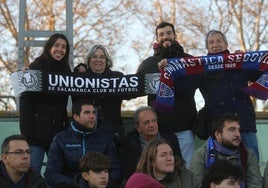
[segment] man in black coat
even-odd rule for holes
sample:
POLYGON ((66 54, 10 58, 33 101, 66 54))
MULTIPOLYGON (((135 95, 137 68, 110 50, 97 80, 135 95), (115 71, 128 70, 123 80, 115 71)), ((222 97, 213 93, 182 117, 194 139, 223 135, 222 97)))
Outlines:
POLYGON ((158 130, 157 116, 155 111, 152 107, 146 106, 142 106, 137 109, 134 113, 134 117, 133 117, 135 125, 135 129, 131 131, 131 132, 127 134, 126 139, 123 146, 123 154, 122 158, 124 166, 125 176, 127 180, 135 171, 138 161, 143 149, 148 142, 154 139, 163 138, 171 145, 174 155, 182 158, 182 157, 178 141, 176 135, 170 132, 163 130, 158 130))
POLYGON ((5 138, 2 144, 1 149, 0 173, 0 187, 3 188, 46 188, 47 186, 44 178, 37 172, 30 168, 30 155, 31 151, 28 143, 25 137, 21 135, 12 135, 5 138))
MULTIPOLYGON (((190 163, 195 147, 194 136, 192 132, 192 128, 194 124, 197 114, 195 101, 194 97, 198 84, 199 76, 195 75, 190 76, 186 76, 176 80, 174 83, 175 94, 174 99, 175 99, 173 113, 169 113, 156 110, 158 118, 158 124, 160 128, 173 132, 178 138, 182 155, 186 162, 186 167, 189 168, 190 163)), ((175 30, 174 25, 168 22, 162 22, 158 24, 155 30, 155 35, 156 41, 153 46, 154 54, 143 61, 139 66, 137 72, 139 74, 156 73, 160 73, 158 65, 163 59, 191 57, 191 55, 185 53, 183 48, 176 39, 177 37, 175 30)), ((148 97, 148 105, 152 106, 155 100, 156 95, 151 93, 148 97)))

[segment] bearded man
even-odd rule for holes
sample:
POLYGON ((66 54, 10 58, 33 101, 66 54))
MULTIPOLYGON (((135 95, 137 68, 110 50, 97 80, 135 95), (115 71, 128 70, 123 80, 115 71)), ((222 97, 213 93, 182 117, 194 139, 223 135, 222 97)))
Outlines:
POLYGON ((245 175, 245 179, 241 183, 241 188, 248 187, 262 187, 262 177, 260 172, 259 165, 257 158, 252 149, 250 149, 245 147, 241 141, 240 126, 240 121, 238 116, 233 114, 222 114, 212 123, 211 136, 207 141, 204 146, 196 150, 193 156, 191 163, 190 168, 194 174, 194 187, 201 187, 202 181, 208 168, 217 160, 228 160, 233 164, 241 166, 245 175))
MULTIPOLYGON (((175 97, 173 113, 167 113, 156 110, 158 119, 158 124, 161 129, 166 130, 172 132, 177 136, 179 143, 182 155, 186 162, 186 167, 189 168, 190 163, 193 153, 195 149, 194 137, 192 131, 192 127, 195 121, 197 112, 194 97, 195 92, 197 88, 196 85, 197 85, 196 81, 198 81, 198 75, 192 76, 186 76, 176 80, 174 84, 175 93, 175 97)), ((138 74, 155 73, 160 73, 158 66, 158 63, 165 59, 176 58, 191 57, 191 55, 185 53, 183 48, 176 39, 177 37, 175 30, 174 25, 168 22, 163 22, 158 25, 157 26, 155 31, 156 41, 153 46, 154 55, 148 58, 141 63, 138 68, 137 72, 138 74)), ((153 102, 155 101, 156 95, 148 95, 148 105, 152 106, 153 102)))

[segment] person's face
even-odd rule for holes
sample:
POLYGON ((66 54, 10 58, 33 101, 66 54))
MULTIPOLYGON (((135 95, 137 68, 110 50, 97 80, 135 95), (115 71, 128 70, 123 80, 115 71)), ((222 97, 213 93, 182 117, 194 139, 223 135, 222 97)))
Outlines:
POLYGON ((227 178, 229 179, 224 179, 221 183, 217 185, 218 184, 212 183, 210 184, 210 188, 240 188, 240 182, 239 180, 235 180, 231 178, 227 178))
POLYGON ((30 166, 30 150, 29 146, 26 141, 22 140, 11 140, 9 143, 9 150, 6 154, 2 154, 2 160, 6 168, 8 173, 12 173, 14 175, 20 176, 24 173, 27 172, 30 166))
POLYGON ((81 65, 81 66, 78 67, 78 72, 83 73, 87 72, 86 71, 86 67, 85 67, 81 65))
POLYGON ((176 36, 171 27, 169 26, 165 26, 167 27, 157 29, 157 37, 156 39, 159 44, 163 47, 166 48, 170 47, 175 41, 176 40, 176 36))
POLYGON ((156 137, 156 136, 158 132, 158 126, 157 119, 153 112, 150 110, 144 110, 139 113, 139 125, 136 126, 137 130, 142 137, 147 141, 151 140, 152 138, 156 137))
POLYGON ((96 115, 95 110, 93 105, 82 105, 81 107, 81 111, 80 115, 74 114, 74 116, 73 116, 75 121, 89 129, 93 129, 95 125, 96 121, 96 115))
POLYGON ((63 59, 66 53, 67 48, 67 44, 65 40, 61 38, 58 38, 55 42, 50 51, 50 53, 52 57, 53 59, 54 57, 54 59, 59 61, 63 59))
POLYGON ((222 133, 220 133, 216 131, 215 136, 217 141, 221 143, 222 143, 223 146, 230 148, 236 148, 239 146, 241 139, 240 130, 240 126, 238 122, 234 121, 225 121, 224 123, 224 127, 222 131, 222 133))
POLYGON ((95 171, 89 170, 88 172, 84 172, 82 173, 82 177, 87 181, 90 188, 106 188, 106 187, 108 183, 109 174, 108 169, 104 169, 106 170, 99 171, 95 171))
POLYGON ((97 73, 103 73, 105 70, 107 62, 105 54, 103 50, 98 48, 90 58, 89 61, 89 67, 92 72, 97 73))
POLYGON ((174 171, 174 157, 173 152, 171 148, 168 144, 159 144, 157 148, 157 152, 155 158, 153 162, 153 165, 155 169, 155 175, 158 176, 164 176, 174 171))
POLYGON ((217 53, 221 52, 225 50, 227 50, 228 46, 228 45, 224 40, 221 34, 217 33, 218 34, 211 35, 209 36, 207 42, 208 40, 207 49, 208 49, 208 53, 217 53))

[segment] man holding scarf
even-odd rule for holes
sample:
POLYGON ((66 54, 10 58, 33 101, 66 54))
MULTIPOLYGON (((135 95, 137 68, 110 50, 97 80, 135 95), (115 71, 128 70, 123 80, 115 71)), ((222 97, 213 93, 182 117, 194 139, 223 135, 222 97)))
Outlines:
MULTIPOLYGON (((178 79, 176 81, 174 84, 175 88, 175 96, 174 109, 173 113, 165 112, 161 112, 157 110, 158 124, 160 128, 170 131, 176 134, 181 148, 182 156, 186 161, 186 166, 188 169, 195 148, 194 141, 194 137, 192 131, 192 127, 196 118, 196 107, 194 97, 195 92, 196 88, 194 85, 196 75, 194 76, 189 76, 178 79)), ((191 55, 184 53, 183 47, 176 40, 176 35, 174 25, 170 23, 166 22, 162 22, 157 26, 155 31, 156 37, 156 41, 153 46, 154 55, 148 58, 142 62, 138 68, 137 73, 143 74, 148 73, 159 73, 158 63, 162 60, 166 58, 176 58, 191 57, 191 55)), ((152 105, 155 100, 156 95, 148 95, 148 105, 152 106, 152 105)))
POLYGON ((205 145, 197 150, 195 152, 192 159, 190 168, 194 174, 194 187, 201 187, 202 181, 208 168, 217 160, 228 160, 233 164, 238 165, 242 167, 245 175, 245 180, 241 182, 241 188, 250 187, 262 187, 262 179, 257 158, 252 150, 245 147, 241 141, 240 128, 240 122, 239 117, 233 114, 223 114, 212 124, 211 133, 211 137, 207 141, 205 145))
MULTIPOLYGON (((244 144, 253 150, 259 160, 258 145, 256 135, 256 117, 254 107, 249 95, 249 94, 242 90, 242 89, 247 87, 249 81, 256 81, 260 77, 263 72, 255 70, 245 69, 236 70, 222 70, 214 72, 205 73, 204 78, 200 87, 200 91, 204 98, 207 109, 207 121, 211 123, 212 121, 223 113, 233 113, 238 115, 240 119, 241 123, 241 139, 244 144)), ((208 32, 206 39, 206 47, 208 51, 208 55, 227 55, 230 53, 228 49, 228 43, 226 37, 222 32, 216 30, 212 30, 208 32)))

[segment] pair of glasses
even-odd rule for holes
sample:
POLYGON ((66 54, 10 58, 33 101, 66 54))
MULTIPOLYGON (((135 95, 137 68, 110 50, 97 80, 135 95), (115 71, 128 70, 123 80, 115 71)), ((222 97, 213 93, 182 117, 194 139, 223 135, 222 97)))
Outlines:
POLYGON ((7 152, 4 154, 12 154, 22 156, 26 154, 29 155, 33 152, 30 150, 17 150, 13 152, 7 152))

